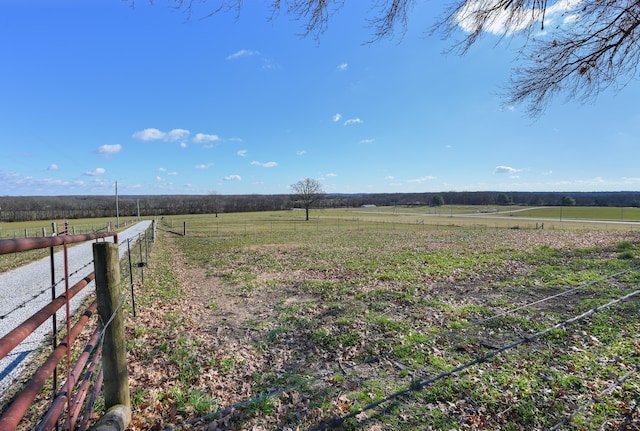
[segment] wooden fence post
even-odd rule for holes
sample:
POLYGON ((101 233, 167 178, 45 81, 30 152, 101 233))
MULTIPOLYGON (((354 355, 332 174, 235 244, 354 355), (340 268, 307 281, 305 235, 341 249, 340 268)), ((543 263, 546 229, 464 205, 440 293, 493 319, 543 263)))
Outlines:
POLYGON ((104 375, 104 391, 105 411, 120 404, 130 411, 130 393, 128 383, 128 374, 126 356, 126 344, 124 326, 124 319, 122 307, 117 309, 121 299, 120 284, 120 275, 118 245, 113 243, 101 242, 93 244, 95 272, 96 293, 98 306, 98 311, 102 326, 111 321, 105 331, 103 347, 102 360, 104 375))

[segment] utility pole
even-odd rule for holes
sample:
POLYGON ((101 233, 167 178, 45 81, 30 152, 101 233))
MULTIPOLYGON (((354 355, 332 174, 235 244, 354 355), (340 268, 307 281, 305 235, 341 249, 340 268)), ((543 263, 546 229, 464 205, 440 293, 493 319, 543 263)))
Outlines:
POLYGON ((119 210, 118 191, 118 185, 116 180, 115 184, 115 188, 116 206, 116 228, 119 228, 119 210))

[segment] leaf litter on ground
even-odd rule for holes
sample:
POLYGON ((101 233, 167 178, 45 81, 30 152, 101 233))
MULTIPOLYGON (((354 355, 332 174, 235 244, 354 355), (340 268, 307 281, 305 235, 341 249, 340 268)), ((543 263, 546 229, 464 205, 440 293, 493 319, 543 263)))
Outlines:
MULTIPOLYGON (((616 259, 616 244, 623 240, 639 245, 638 233, 443 229, 422 232, 396 231, 299 232, 295 234, 246 238, 240 234, 227 243, 216 237, 163 237, 154 249, 145 286, 137 294, 142 298, 137 317, 128 319, 130 374, 134 407, 132 430, 164 429, 285 388, 292 388, 277 396, 259 399, 224 415, 213 415, 184 429, 305 429, 360 409, 419 380, 429 378, 574 315, 612 296, 633 288, 640 274, 636 270, 621 280, 601 282, 542 304, 477 325, 472 323, 594 280, 593 271, 606 276, 639 263, 616 259), (198 404, 192 394, 200 394, 207 402, 198 404)), ((425 388, 361 413, 343 425, 347 429, 545 429, 551 427, 640 362, 640 348, 637 300, 575 326, 563 329, 425 388)), ((636 375, 602 404, 594 407, 568 425, 568 429, 619 429, 638 396, 638 379, 636 375)))

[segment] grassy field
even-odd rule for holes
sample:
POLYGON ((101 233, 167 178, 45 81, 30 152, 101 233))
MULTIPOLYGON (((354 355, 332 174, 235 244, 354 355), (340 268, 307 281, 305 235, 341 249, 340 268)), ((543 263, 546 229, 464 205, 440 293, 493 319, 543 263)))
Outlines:
POLYGON ((296 226, 308 224, 323 229, 339 229, 348 225, 351 229, 355 225, 364 228, 370 225, 383 224, 392 228, 397 225, 415 225, 416 229, 428 226, 462 228, 496 228, 533 229, 537 228, 567 230, 608 230, 629 231, 640 230, 640 225, 636 224, 636 219, 640 219, 640 209, 630 208, 626 209, 603 207, 564 207, 568 214, 560 219, 560 207, 530 209, 517 206, 498 207, 500 211, 496 212, 496 207, 474 206, 444 206, 439 208, 427 207, 389 207, 312 210, 310 223, 304 221, 304 211, 288 211, 252 213, 224 214, 218 218, 198 215, 184 216, 168 216, 163 219, 165 225, 177 232, 182 232, 185 222, 188 229, 203 230, 218 234, 227 232, 276 231, 296 230, 296 226), (624 221, 619 218, 621 211, 624 211, 624 221), (613 216, 618 213, 618 220, 613 216))
POLYGON ((635 294, 622 303, 610 302, 635 291, 640 277, 640 235, 632 226, 603 223, 545 223, 545 229, 535 229, 536 223, 508 217, 482 220, 461 215, 420 216, 419 208, 407 216, 389 208, 366 211, 314 210, 308 223, 298 211, 212 216, 168 217, 161 221, 161 238, 155 245, 142 291, 138 293, 138 318, 129 320, 128 333, 134 419, 132 430, 158 429, 192 420, 186 429, 302 429, 332 427, 370 430, 467 429, 520 430, 543 429, 600 430, 637 429, 640 388, 639 303, 635 294), (586 312, 583 318, 567 321, 586 312))
POLYGON ((523 207, 508 210, 510 216, 521 217, 549 218, 554 219, 571 219, 596 220, 617 221, 636 222, 640 221, 640 208, 599 207, 588 207, 571 206, 567 207, 549 207, 529 209, 522 211, 523 207))
POLYGON ((429 207, 425 206, 411 207, 391 207, 361 208, 355 210, 361 212, 380 212, 405 215, 414 214, 418 215, 455 216, 473 215, 478 216, 485 216, 494 214, 502 216, 560 219, 571 219, 640 222, 640 208, 630 207, 625 208, 617 207, 553 206, 532 208, 514 205, 508 206, 477 206, 445 205, 440 207, 429 207))
MULTIPOLYGON (((52 221, 4 222, 0 224, 0 240, 18 238, 51 236, 53 233, 53 223, 59 233, 64 230, 65 224, 65 220, 54 220, 52 221)), ((82 234, 105 230, 110 222, 116 231, 121 231, 136 221, 123 219, 119 228, 115 229, 116 220, 109 218, 97 218, 95 219, 89 219, 73 220, 69 221, 68 228, 70 234, 82 234)), ((0 272, 7 271, 18 267, 35 260, 49 256, 50 252, 49 249, 39 249, 29 251, 4 255, 0 255, 0 272)))

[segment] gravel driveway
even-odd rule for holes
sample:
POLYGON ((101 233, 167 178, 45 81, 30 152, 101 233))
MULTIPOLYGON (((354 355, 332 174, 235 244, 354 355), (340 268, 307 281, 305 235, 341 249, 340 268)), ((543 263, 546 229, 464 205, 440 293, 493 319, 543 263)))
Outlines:
MULTIPOLYGON (((48 257, 0 275, 0 337, 2 337, 51 301, 51 277, 50 258, 48 257)), ((0 395, 4 393, 16 380, 28 362, 29 355, 42 344, 51 330, 50 321, 44 323, 8 355, 0 361, 0 395)), ((93 261, 92 240, 68 247, 69 281, 70 288, 93 270, 92 259, 93 261)), ((119 240, 119 251, 121 258, 127 251, 127 241, 131 239, 132 245, 150 225, 152 221, 142 221, 118 234, 119 240)), ((62 247, 56 247, 59 251, 54 254, 55 265, 56 297, 65 290, 64 275, 64 259, 62 247)), ((73 313, 86 296, 94 292, 96 285, 92 282, 70 301, 73 313)), ((59 321, 65 318, 64 306, 57 313, 59 321)), ((112 236, 105 241, 114 241, 112 236)))

